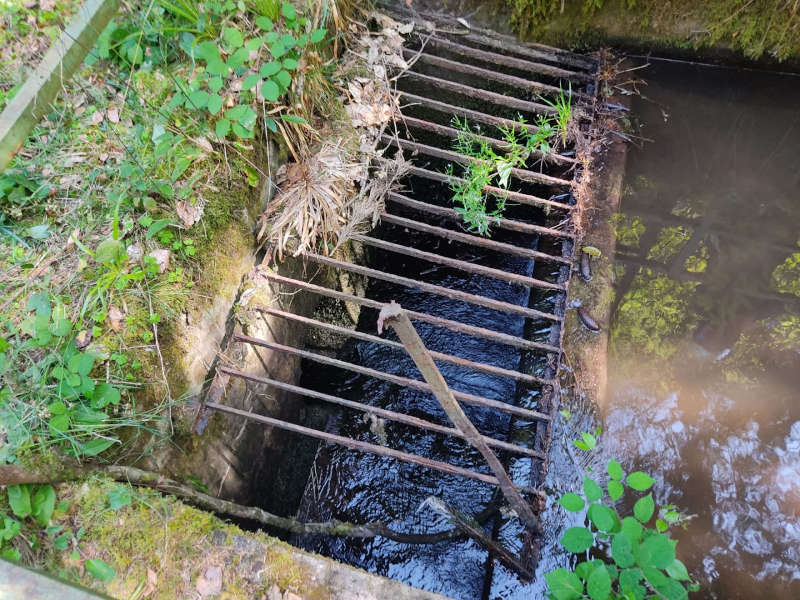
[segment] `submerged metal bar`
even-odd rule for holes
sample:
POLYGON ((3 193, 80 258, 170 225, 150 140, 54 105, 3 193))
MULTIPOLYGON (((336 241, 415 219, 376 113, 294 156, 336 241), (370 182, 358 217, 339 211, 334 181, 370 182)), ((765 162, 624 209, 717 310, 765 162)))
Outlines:
POLYGON ((556 48, 536 44, 528 45, 508 35, 506 42, 487 35, 482 35, 478 33, 470 33, 460 38, 500 50, 505 50, 534 59, 560 63, 586 71, 594 71, 597 67, 596 63, 579 55, 556 48))
POLYGON ((522 522, 532 529, 539 530, 539 521, 528 503, 522 498, 502 464, 456 400, 453 392, 450 388, 428 352, 410 320, 399 305, 393 302, 381 311, 378 322, 379 333, 385 324, 389 324, 395 331, 402 342, 439 403, 458 430, 462 432, 471 445, 479 451, 495 475, 501 491, 522 522))
MULTIPOLYGON (((574 238, 574 234, 561 230, 504 218, 499 218, 496 222, 496 226, 502 229, 523 233, 550 236, 560 238, 570 239, 574 238)), ((389 192, 388 197, 390 200, 410 208, 453 219, 463 223, 463 218, 456 210, 419 201, 413 199, 395 192, 389 192)))
MULTIPOLYGON (((299 322, 309 326, 320 328, 346 336, 404 351, 404 347, 401 343, 344 327, 322 322, 311 318, 271 308, 266 307, 258 310, 264 313, 299 322)), ((435 360, 457 365, 466 368, 531 384, 552 385, 554 380, 547 380, 534 376, 484 363, 480 363, 452 355, 433 351, 429 351, 435 360)))
MULTIPOLYGON (((555 346, 529 340, 497 331, 463 323, 424 313, 412 311, 406 311, 412 319, 424 322, 456 332, 519 348, 554 353, 560 353, 561 349, 555 346)), ((271 281, 331 298, 379 310, 383 307, 384 303, 372 299, 357 296, 310 283, 285 277, 271 273, 263 273, 264 277, 271 281)))
MULTIPOLYGON (((542 252, 482 237, 431 225, 385 212, 380 217, 382 222, 423 232, 457 242, 484 248, 498 252, 516 255, 532 259, 565 264, 570 261, 560 256, 555 256, 542 252)), ((456 214, 456 218, 460 219, 460 216, 456 214)))
POLYGON ((430 37, 425 40, 426 47, 434 47, 447 50, 473 59, 490 63, 497 66, 505 66, 532 73, 536 73, 555 78, 588 82, 594 79, 593 75, 535 62, 529 60, 478 49, 460 44, 437 37, 430 37))
MULTIPOLYGON (((428 63, 433 66, 502 83, 515 88, 529 91, 535 93, 548 93, 558 94, 562 91, 559 87, 541 82, 503 73, 495 70, 488 69, 470 64, 455 61, 439 56, 424 52, 420 53, 404 47, 403 53, 406 58, 416 59, 415 63, 420 62, 428 63)), ((573 92, 573 95, 587 96, 573 92)))
POLYGON ((561 285, 552 283, 542 280, 456 259, 374 238, 358 234, 351 235, 351 239, 358 241, 370 246, 439 264, 467 272, 477 274, 530 288, 536 288, 556 290, 560 291, 565 288, 561 285))
MULTIPOLYGON (((400 138, 396 138, 388 135, 382 135, 382 142, 389 144, 395 144, 404 149, 420 152, 424 154, 445 160, 453 161, 462 164, 473 164, 481 160, 452 151, 443 149, 413 141, 400 138)), ((571 188, 573 184, 571 181, 526 169, 516 168, 511 168, 511 175, 518 180, 526 182, 557 186, 563 186, 571 188)))
MULTIPOLYGON (((456 139, 462 133, 457 129, 429 121, 404 115, 402 118, 403 123, 407 126, 415 127, 445 137, 456 139)), ((544 154, 537 150, 533 150, 532 155, 536 156, 545 161, 560 164, 573 164, 577 162, 575 158, 562 156, 558 154, 551 152, 544 154)), ((508 142, 483 135, 478 134, 473 132, 471 135, 476 139, 487 143, 500 150, 508 150, 511 146, 508 142)))
MULTIPOLYGON (((386 420, 424 429, 445 435, 453 436, 465 439, 465 435, 458 430, 416 417, 323 393, 286 383, 270 378, 253 375, 225 367, 219 367, 221 371, 227 375, 266 385, 299 395, 375 415, 386 420)), ((545 458, 543 454, 525 447, 495 439, 488 436, 482 436, 488 445, 519 454, 541 459, 545 458)))
POLYGON ((533 114, 554 114, 556 109, 545 104, 537 103, 519 99, 501 94, 436 77, 426 75, 413 71, 405 71, 400 77, 406 79, 417 79, 432 87, 463 95, 474 99, 492 104, 526 112, 533 114))
MULTIPOLYGON (((343 369, 396 384, 423 392, 432 392, 431 387, 426 383, 421 381, 387 373, 352 363, 340 360, 297 348, 263 340, 235 333, 234 339, 249 344, 269 348, 311 360, 318 363, 343 369)), ((454 395, 459 401, 476 406, 495 409, 501 412, 515 415, 532 421, 543 420, 549 420, 551 417, 543 413, 518 407, 495 400, 463 392, 453 391, 454 395)))
POLYGON ((559 322, 564 318, 553 314, 482 296, 397 275, 392 274, 312 253, 302 253, 303 257, 316 263, 336 268, 426 292, 497 311, 521 316, 533 319, 544 319, 559 322))
MULTIPOLYGON (((495 486, 499 486, 497 479, 493 476, 473 471, 438 461, 386 447, 357 440, 294 424, 281 420, 241 410, 217 403, 207 403, 206 408, 242 417, 286 430, 316 438, 327 442, 331 442, 362 451, 394 458, 406 462, 429 468, 452 475, 456 475, 480 481, 495 486)), ((524 491, 533 491, 529 488, 520 487, 524 491)))
MULTIPOLYGON (((567 211, 571 211, 574 207, 571 205, 558 202, 519 192, 512 191, 502 188, 487 185, 482 189, 486 193, 502 197, 520 204, 532 206, 543 206, 567 211)), ((435 181, 448 184, 459 183, 467 181, 460 177, 445 174, 415 166, 411 166, 408 170, 410 174, 435 181)))

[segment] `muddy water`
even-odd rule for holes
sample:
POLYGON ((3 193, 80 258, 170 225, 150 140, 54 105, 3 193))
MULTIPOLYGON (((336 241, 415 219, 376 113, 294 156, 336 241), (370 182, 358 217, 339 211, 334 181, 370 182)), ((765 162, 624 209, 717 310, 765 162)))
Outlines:
POLYGON ((704 586, 698 598, 800 598, 800 259, 800 79, 796 77, 654 61, 644 72, 648 84, 632 108, 642 136, 654 140, 630 151, 621 216, 618 221, 617 303, 612 334, 609 405, 604 407, 606 452, 656 475, 659 501, 674 503, 694 517, 686 531, 677 533, 679 555, 704 586))

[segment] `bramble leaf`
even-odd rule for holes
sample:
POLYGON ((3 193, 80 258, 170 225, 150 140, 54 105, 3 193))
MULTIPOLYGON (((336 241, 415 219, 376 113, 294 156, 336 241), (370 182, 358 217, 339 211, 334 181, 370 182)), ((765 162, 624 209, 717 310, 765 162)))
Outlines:
POLYGON ((594 537, 590 530, 584 527, 570 527, 561 538, 560 543, 565 549, 573 553, 582 553, 593 545, 594 537))

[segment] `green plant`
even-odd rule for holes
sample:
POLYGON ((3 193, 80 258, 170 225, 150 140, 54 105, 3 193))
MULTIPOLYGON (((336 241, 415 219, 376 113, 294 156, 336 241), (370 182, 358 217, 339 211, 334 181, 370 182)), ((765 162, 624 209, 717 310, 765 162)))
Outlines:
MULTIPOLYGON (((686 520, 673 505, 656 506, 652 492, 642 495, 653 487, 654 479, 642 471, 625 474, 619 461, 608 460, 605 490, 589 475, 584 476, 582 494, 571 492, 563 494, 557 502, 570 513, 585 514, 586 524, 569 527, 560 539, 560 544, 569 552, 585 558, 572 569, 560 568, 545 574, 551 600, 576 600, 586 598, 593 600, 642 600, 646 598, 659 598, 667 600, 684 600, 690 591, 696 591, 700 588, 691 578, 686 567, 676 556, 676 540, 671 539, 668 531, 671 526, 683 524, 686 520), (623 516, 616 509, 627 492, 639 496, 633 505, 632 515, 623 516)), ((594 435, 586 433, 574 444, 586 452, 594 449, 597 440, 594 435)))
MULTIPOLYGON (((460 131, 453 145, 456 152, 471 159, 465 166, 462 179, 452 179, 453 202, 457 204, 456 211, 461 215, 469 230, 485 236, 489 235, 491 224, 497 222, 505 209, 506 201, 502 195, 492 194, 495 204, 493 211, 488 208, 489 197, 484 190, 496 180, 500 187, 507 188, 514 168, 524 167, 532 153, 542 156, 551 151, 549 140, 554 134, 553 125, 544 117, 540 116, 535 127, 525 128, 525 121, 520 116, 517 126, 503 126, 498 129, 505 143, 503 153, 496 152, 488 140, 472 131, 466 119, 462 120, 454 115, 452 123, 460 131)), ((454 165, 448 165, 446 171, 448 175, 454 176, 454 165)))
POLYGON ((559 94, 552 100, 546 98, 542 98, 543 102, 555 110, 555 128, 561 141, 561 145, 565 147, 569 133, 569 126, 573 118, 571 81, 566 95, 561 87, 559 94))

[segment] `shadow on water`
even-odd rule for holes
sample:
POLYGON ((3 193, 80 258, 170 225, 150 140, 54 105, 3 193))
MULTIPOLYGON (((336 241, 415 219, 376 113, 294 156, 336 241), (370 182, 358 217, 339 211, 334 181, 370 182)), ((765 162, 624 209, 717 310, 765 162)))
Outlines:
POLYGON ((615 220, 618 242, 617 301, 612 328, 609 403, 604 409, 607 452, 655 475, 659 501, 674 503, 695 517, 686 531, 677 533, 679 555, 704 585, 699 597, 727 599, 760 597, 800 598, 800 337, 800 110, 800 77, 661 62, 654 62, 646 71, 647 86, 632 108, 643 135, 654 142, 630 150, 621 215, 615 220))

